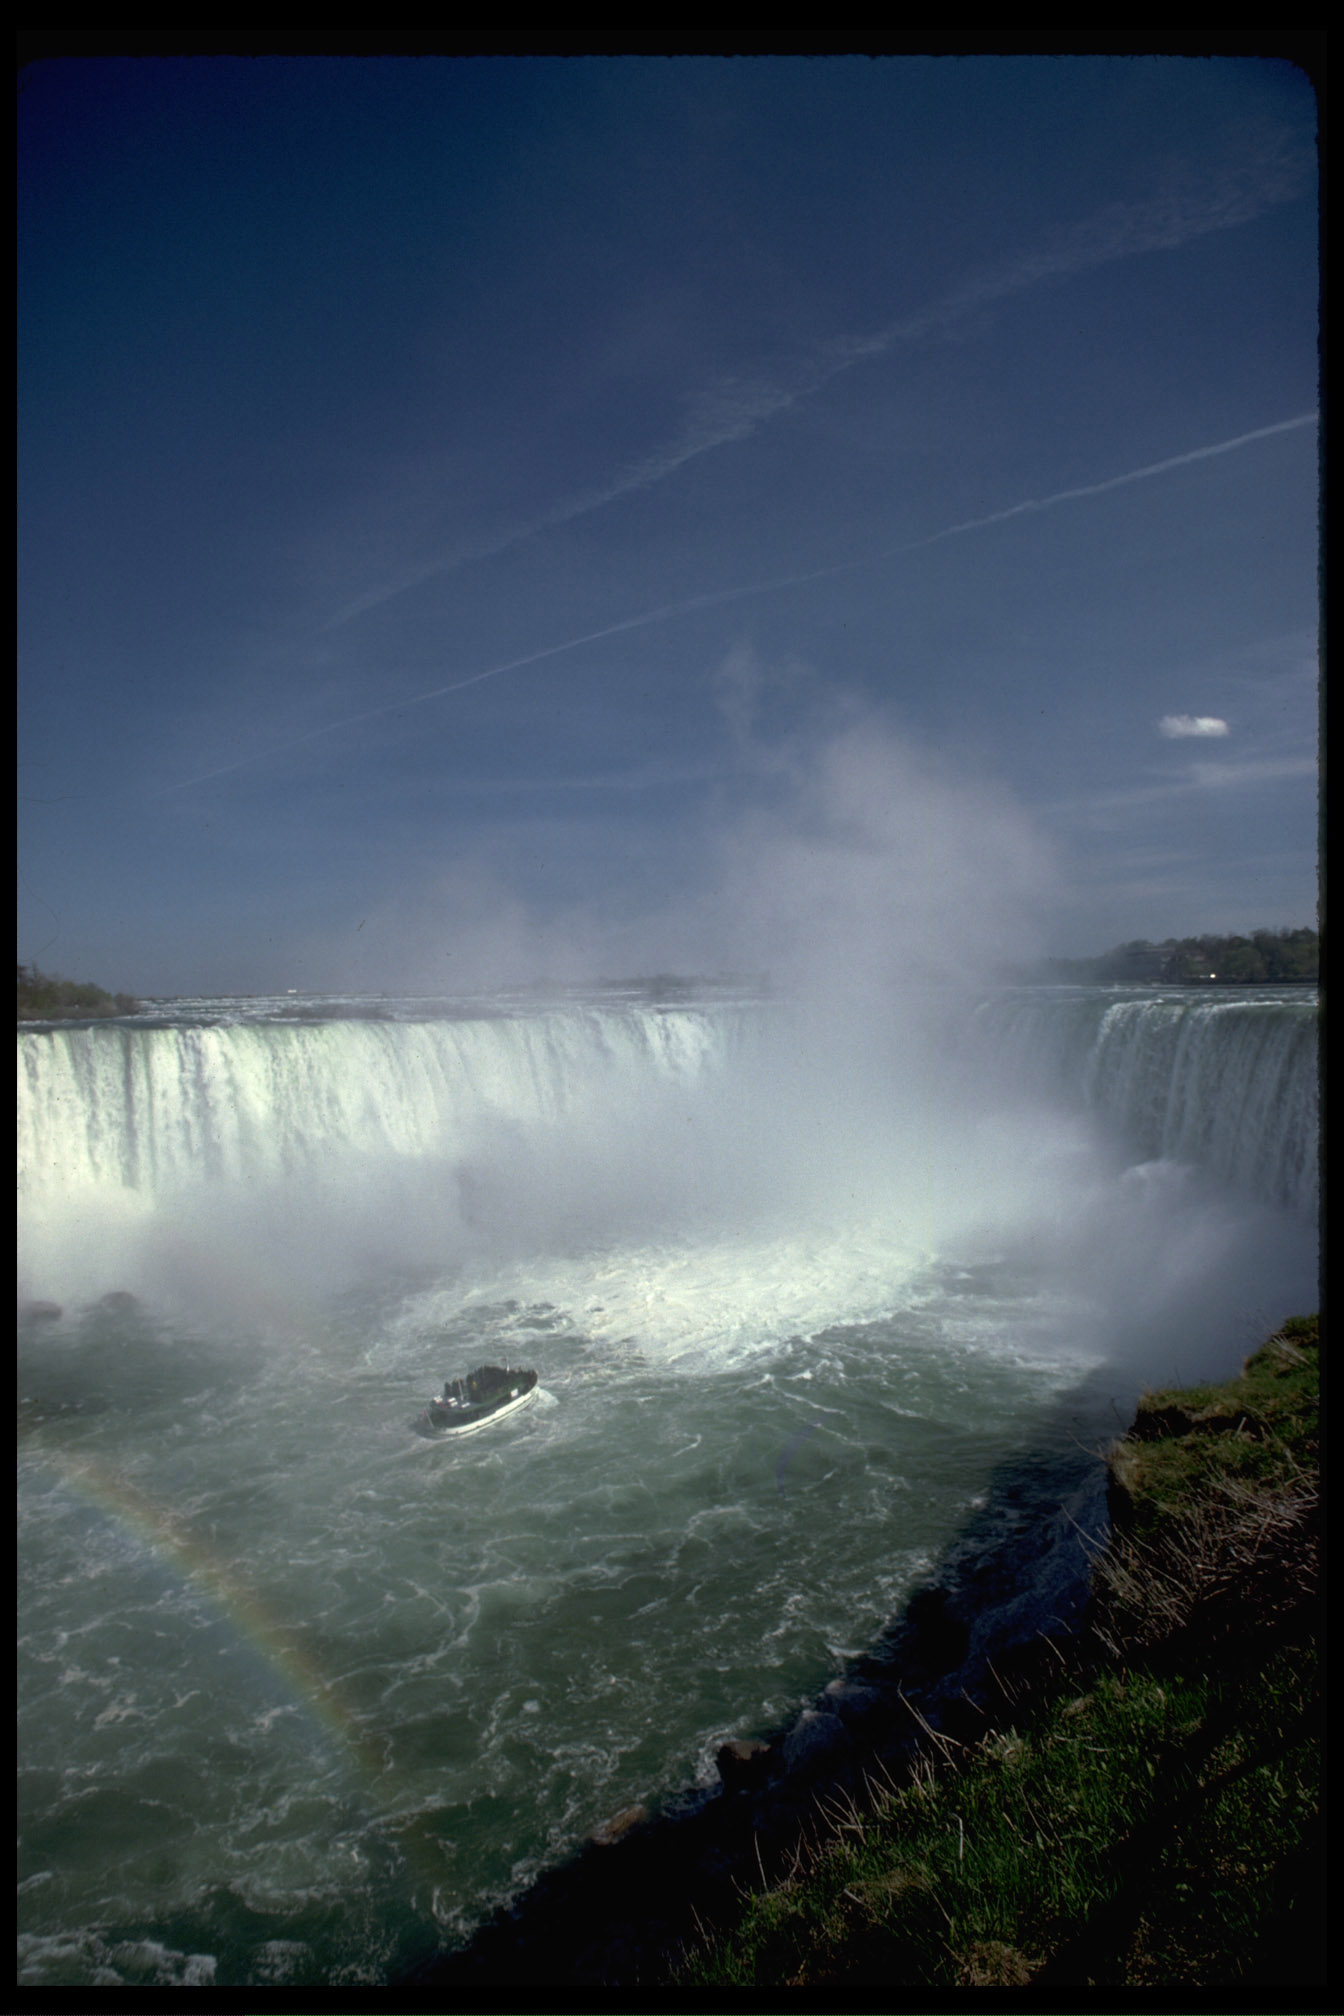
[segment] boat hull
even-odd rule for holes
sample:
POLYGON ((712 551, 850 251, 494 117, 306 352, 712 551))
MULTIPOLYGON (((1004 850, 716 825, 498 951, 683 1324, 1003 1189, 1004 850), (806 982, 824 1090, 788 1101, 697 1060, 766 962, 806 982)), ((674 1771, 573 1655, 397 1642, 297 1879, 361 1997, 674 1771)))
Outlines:
POLYGON ((532 1400, 537 1389, 537 1373, 528 1371, 508 1374, 498 1387, 498 1395, 475 1403, 463 1397, 463 1382, 454 1382, 453 1397, 431 1402, 414 1423, 419 1433, 437 1439, 454 1439, 479 1432, 518 1411, 532 1400))

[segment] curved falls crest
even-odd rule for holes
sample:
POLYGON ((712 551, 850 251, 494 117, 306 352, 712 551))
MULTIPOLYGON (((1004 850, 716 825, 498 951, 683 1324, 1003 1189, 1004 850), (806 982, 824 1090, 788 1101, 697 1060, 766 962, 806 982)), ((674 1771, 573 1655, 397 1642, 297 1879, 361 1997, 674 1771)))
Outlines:
POLYGON ((1222 1375, 1284 1315, 1315 1303, 1316 1003, 1307 992, 1020 989, 879 1023, 746 998, 588 998, 425 1014, 422 1005, 180 1003, 142 1022, 20 1032, 19 1977, 30 1984, 388 1983, 472 1928, 621 1809, 713 1787, 719 1742, 781 1728, 870 1645, 923 1579, 972 1546, 991 1558, 1070 1498, 1144 1382, 1222 1375), (539 1371, 530 1406, 460 1446, 423 1441, 409 1425, 441 1381, 485 1360, 539 1371))
MULTIPOLYGON (((629 1128, 639 1138, 676 1093, 701 1091, 759 1043, 769 1009, 599 1007, 448 1021, 334 1020, 287 1026, 264 1020, 171 1027, 107 1026, 24 1034, 19 1043, 19 1158, 21 1194, 30 1199, 115 1194, 164 1205, 205 1179, 242 1185, 309 1171, 333 1159, 420 1158, 465 1164, 490 1155, 505 1134, 523 1155, 560 1124, 629 1128)), ((1056 1103, 1074 1102, 1103 1117, 1141 1157, 1195 1163, 1267 1201, 1314 1212, 1317 1193, 1317 1037, 1314 999, 1114 995, 1098 990, 1019 990, 992 997, 976 1011, 979 1062, 1025 1079, 1056 1103)))

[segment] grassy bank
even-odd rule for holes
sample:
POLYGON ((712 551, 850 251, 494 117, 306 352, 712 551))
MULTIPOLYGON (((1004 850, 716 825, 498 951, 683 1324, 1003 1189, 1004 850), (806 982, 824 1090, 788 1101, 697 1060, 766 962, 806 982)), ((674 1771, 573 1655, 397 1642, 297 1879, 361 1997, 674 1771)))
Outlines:
POLYGON ((1318 1665, 1319 1329, 1313 1318, 1290 1320, 1227 1384, 1148 1395, 1129 1434, 1110 1454, 1113 1536, 1096 1564, 1090 1637, 1049 1688, 1015 1701, 1008 1690, 988 1732, 973 1746, 933 1737, 908 1781, 871 1783, 864 1803, 829 1807, 786 1880, 746 1900, 739 1923, 715 1929, 679 1972, 681 1985, 1186 1986, 1322 1982, 1321 1691, 1318 1665))

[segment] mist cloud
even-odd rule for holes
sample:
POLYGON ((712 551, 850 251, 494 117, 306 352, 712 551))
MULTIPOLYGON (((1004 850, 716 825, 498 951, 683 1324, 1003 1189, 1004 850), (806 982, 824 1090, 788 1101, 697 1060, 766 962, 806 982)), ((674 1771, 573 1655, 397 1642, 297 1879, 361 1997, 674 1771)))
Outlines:
POLYGON ((1053 879, 1052 859, 1035 825, 994 780, 959 771, 900 736, 892 727, 857 710, 853 719, 822 741, 796 744, 788 753, 787 785, 770 806, 747 813, 724 837, 719 905, 736 941, 751 949, 751 963, 767 968, 792 988, 812 993, 895 995, 910 981, 939 983, 973 978, 1030 941, 1053 879))
MULTIPOLYGON (((785 993, 818 1002, 889 1003, 915 988, 979 980, 1004 961, 1033 956, 1055 882, 1054 860, 1036 824, 994 779, 959 768, 902 735, 888 718, 831 690, 818 694, 809 725, 772 738, 754 730, 755 709, 776 672, 740 651, 725 666, 730 735, 738 762, 731 793, 709 804, 695 839, 674 848, 649 847, 634 878, 607 882, 566 902, 542 901, 527 888, 524 847, 513 864, 508 831, 496 834, 496 851, 441 864, 414 891, 402 890, 357 934, 361 972, 344 970, 349 948, 324 967, 319 984, 453 992, 551 979, 572 982, 671 972, 684 975, 765 974, 785 993)), ((802 669, 785 665, 777 675, 795 687, 802 669)))

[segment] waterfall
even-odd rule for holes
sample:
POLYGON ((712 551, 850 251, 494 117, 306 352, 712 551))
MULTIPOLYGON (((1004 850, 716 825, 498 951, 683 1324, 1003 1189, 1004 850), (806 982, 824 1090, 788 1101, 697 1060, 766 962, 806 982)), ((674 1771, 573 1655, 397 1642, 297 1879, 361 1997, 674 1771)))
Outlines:
POLYGON ((1310 998, 1045 988, 1000 992, 980 1006, 933 990, 860 1004, 732 1000, 439 1003, 176 1003, 133 1021, 20 1032, 19 1723, 23 1933, 53 1975, 107 1978, 118 1955, 218 1955, 221 1977, 273 1984, 278 1951, 309 1979, 382 1979, 394 1956, 458 1938, 615 1814, 710 1781, 726 1731, 776 1728, 850 1663, 943 1561, 971 1588, 1010 1588, 1141 1388, 1217 1376, 1317 1291, 1315 1222, 1157 1160, 1199 1156, 1242 1184, 1310 1206, 1315 1115, 1315 1004, 1310 998), (537 1403, 495 1432, 450 1448, 412 1433, 428 1395, 483 1362, 536 1371, 537 1403))
MULTIPOLYGON (((19 1034, 18 1160, 21 1195, 50 1197, 115 1188, 160 1201, 201 1180, 246 1183, 295 1175, 335 1157, 466 1159, 502 1127, 523 1138, 567 1118, 640 1113, 675 1086, 690 1087, 727 1068, 753 1011, 720 1007, 643 1008, 622 1004, 413 1022, 337 1019, 295 1025, 264 1021, 162 1026, 107 1025, 19 1034)), ((1318 1195, 1317 1009, 1314 994, 1202 995, 1035 988, 1005 991, 982 1003, 976 1020, 994 1072, 1056 1102, 1083 1105, 1119 1130, 1142 1156, 1197 1163, 1260 1198, 1311 1213, 1318 1195)))
POLYGON ((490 1131, 541 1128, 585 1103, 650 1097, 662 1084, 693 1081, 721 1055, 722 1030, 707 1013, 625 1008, 412 1023, 337 1020, 294 1026, 260 1023, 175 1027, 98 1026, 20 1035, 19 1047, 19 1161, 21 1193, 48 1195, 117 1187, 160 1200, 200 1180, 245 1183, 299 1174, 331 1157, 465 1157, 490 1131))
POLYGON ((769 1004, 638 1005, 619 1000, 421 1019, 354 1017, 335 1004, 305 1021, 238 1014, 19 1033, 20 1254, 26 1294, 56 1298, 166 1279, 211 1261, 210 1296, 264 1263, 321 1283, 401 1264, 493 1266, 499 1260, 685 1235, 772 1236, 781 1223, 853 1238, 862 1220, 883 1252, 938 1250, 959 1223, 1038 1210, 1053 1222, 1066 1205, 1049 1162, 1050 1113, 1083 1108, 1143 1160, 1194 1163, 1254 1198, 1313 1218, 1318 1204, 1315 999, 1038 988, 1000 992, 979 1007, 977 1043, 933 1050, 895 1010, 888 1042, 867 1047, 827 1023, 802 1029, 769 1004), (993 1113, 1012 1106, 1014 1132, 995 1135, 993 1113), (1022 1173, 1038 1163, 1039 1197, 1022 1173))
POLYGON ((1314 991, 1199 994, 1040 988, 1007 993, 981 1005, 980 1026, 993 1050, 1037 1089, 1083 1105, 1109 1122, 1143 1157, 1196 1163, 1259 1198, 1313 1216, 1318 1204, 1318 1015, 1314 991))

